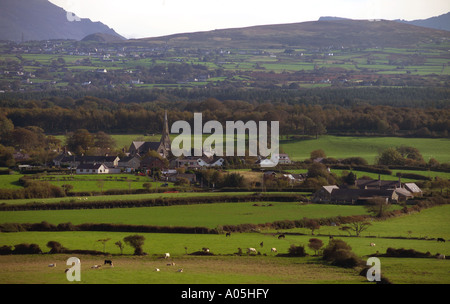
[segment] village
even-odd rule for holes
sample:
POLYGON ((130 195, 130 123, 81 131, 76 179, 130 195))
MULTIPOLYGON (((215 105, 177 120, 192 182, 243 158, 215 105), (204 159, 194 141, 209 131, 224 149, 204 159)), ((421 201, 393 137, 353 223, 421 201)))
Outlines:
MULTIPOLYGON (((137 175, 150 176, 155 180, 166 182, 177 183, 181 181, 185 184, 192 186, 197 185, 206 186, 206 181, 203 185, 202 176, 198 177, 196 173, 206 169, 213 169, 219 171, 226 171, 224 167, 226 157, 219 157, 211 153, 203 152, 201 156, 191 156, 169 157, 171 153, 171 144, 167 116, 165 112, 162 136, 159 142, 133 141, 124 157, 109 155, 96 156, 86 155, 77 155, 65 150, 52 160, 55 167, 71 169, 72 174, 83 175, 98 175, 128 173, 137 175)), ((337 184, 316 186, 311 197, 311 203, 341 203, 360 204, 376 199, 383 199, 387 203, 402 203, 409 199, 422 196, 422 190, 415 182, 401 182, 401 176, 396 180, 381 180, 380 174, 376 180, 366 177, 358 178, 353 173, 349 173, 350 180, 338 185, 337 184)), ((253 190, 258 189, 264 189, 263 185, 283 185, 280 189, 285 188, 291 190, 300 186, 308 180, 308 172, 295 174, 279 168, 287 168, 294 163, 286 153, 279 153, 274 156, 280 166, 274 167, 266 167, 261 165, 270 163, 271 159, 259 157, 254 162, 253 172, 260 173, 261 179, 251 184, 253 190)), ((320 165, 324 158, 313 159, 314 164, 320 165)), ((241 157, 240 161, 245 163, 247 158, 241 157)), ((322 165, 330 173, 330 167, 322 165)))

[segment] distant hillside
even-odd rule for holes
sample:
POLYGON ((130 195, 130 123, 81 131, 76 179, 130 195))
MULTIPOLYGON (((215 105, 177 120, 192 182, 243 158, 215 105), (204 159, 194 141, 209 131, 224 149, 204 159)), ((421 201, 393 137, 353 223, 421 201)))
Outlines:
POLYGON ((93 22, 89 19, 82 19, 79 21, 69 21, 65 10, 51 3, 47 0, 0 0, 0 40, 22 41, 22 37, 25 41, 32 40, 69 39, 80 40, 89 35, 95 33, 103 33, 123 38, 112 29, 100 22, 93 22))
POLYGON ((202 32, 178 34, 168 36, 140 39, 152 43, 166 43, 170 46, 189 47, 238 47, 242 48, 295 47, 349 47, 410 47, 425 42, 437 42, 446 39, 450 39, 450 32, 426 28, 398 22, 384 20, 380 21, 354 20, 337 20, 330 18, 332 20, 285 24, 255 26, 242 28, 224 29, 202 32))
POLYGON ((122 41, 125 39, 123 38, 118 36, 105 33, 93 33, 95 34, 91 34, 83 38, 81 41, 86 41, 101 42, 108 43, 113 42, 122 41))
POLYGON ((426 19, 420 20, 407 21, 403 20, 395 20, 397 21, 405 23, 414 25, 419 26, 436 29, 450 31, 450 11, 449 13, 434 17, 426 19))

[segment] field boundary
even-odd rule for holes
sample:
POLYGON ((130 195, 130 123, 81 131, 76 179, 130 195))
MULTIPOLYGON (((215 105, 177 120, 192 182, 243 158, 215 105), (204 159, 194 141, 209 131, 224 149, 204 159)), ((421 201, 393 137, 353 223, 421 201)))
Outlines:
POLYGON ((16 211, 39 210, 59 210, 82 209, 126 208, 137 207, 146 207, 169 206, 179 205, 200 204, 222 203, 229 202, 236 202, 234 203, 245 202, 276 201, 284 202, 307 201, 307 198, 302 195, 292 194, 266 194, 256 193, 252 195, 229 196, 217 197, 219 196, 199 197, 171 198, 159 198, 132 200, 110 201, 104 201, 88 202, 80 200, 79 201, 73 200, 68 202, 52 203, 36 203, 38 202, 23 204, 8 204, 0 205, 0 211, 16 211))

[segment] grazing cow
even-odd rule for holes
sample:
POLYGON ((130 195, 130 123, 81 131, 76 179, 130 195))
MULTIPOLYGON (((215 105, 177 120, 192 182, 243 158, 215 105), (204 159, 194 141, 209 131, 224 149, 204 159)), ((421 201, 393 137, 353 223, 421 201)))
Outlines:
POLYGON ((104 263, 104 265, 108 264, 113 267, 113 262, 110 260, 105 260, 104 263))
POLYGON ((257 252, 255 248, 247 248, 247 252, 248 254, 253 253, 255 253, 256 255, 257 252))
POLYGON ((437 238, 437 241, 440 242, 445 242, 445 239, 441 238, 437 238))
POLYGON ((101 267, 101 265, 95 265, 91 266, 91 269, 97 269, 101 267))
POLYGON ((374 243, 370 243, 370 246, 375 247, 377 245, 374 243))
POLYGON ((159 268, 155 268, 155 271, 158 272, 161 270, 159 268))
POLYGON ((183 272, 183 269, 178 269, 177 272, 183 272))
POLYGON ((277 252, 277 249, 275 248, 271 248, 271 252, 277 252))
POLYGON ((260 247, 263 247, 263 242, 261 242, 260 245, 260 247))
POLYGON ((165 264, 168 266, 173 266, 176 264, 173 262, 171 263, 165 264))
POLYGON ((49 264, 48 267, 56 267, 56 264, 49 264))
POLYGON ((230 234, 232 233, 228 232, 226 233, 226 237, 228 237, 232 235, 230 234))
POLYGON ((166 259, 170 257, 170 253, 165 253, 164 258, 166 259))
POLYGON ((284 234, 280 234, 278 237, 278 239, 283 239, 281 238, 285 239, 285 235, 284 234))
POLYGON ((446 259, 445 255, 443 254, 439 254, 437 257, 437 259, 446 259))
POLYGON ((209 248, 204 248, 206 247, 202 248, 202 251, 208 253, 210 252, 209 248))

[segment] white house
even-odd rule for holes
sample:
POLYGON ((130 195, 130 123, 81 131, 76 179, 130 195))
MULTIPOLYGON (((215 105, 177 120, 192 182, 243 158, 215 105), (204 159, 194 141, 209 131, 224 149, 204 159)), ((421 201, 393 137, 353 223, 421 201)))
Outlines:
POLYGON ((105 174, 110 173, 109 170, 110 169, 103 164, 81 164, 77 167, 76 172, 78 174, 105 174))

